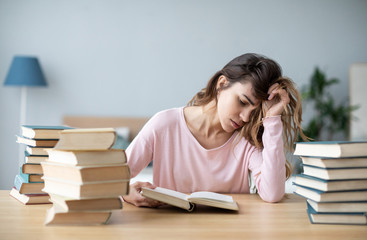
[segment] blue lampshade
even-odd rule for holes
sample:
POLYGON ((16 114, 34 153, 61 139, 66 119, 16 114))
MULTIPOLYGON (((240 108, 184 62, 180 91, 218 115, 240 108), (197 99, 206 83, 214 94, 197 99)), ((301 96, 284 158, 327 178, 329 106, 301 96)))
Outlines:
POLYGON ((43 74, 41 67, 37 58, 36 57, 22 56, 14 56, 13 60, 4 83, 5 86, 47 86, 47 83, 43 74))

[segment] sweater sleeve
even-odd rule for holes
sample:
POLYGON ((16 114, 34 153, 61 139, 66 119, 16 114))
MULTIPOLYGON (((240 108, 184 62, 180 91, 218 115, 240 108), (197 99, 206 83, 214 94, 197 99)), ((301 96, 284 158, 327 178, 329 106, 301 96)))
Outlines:
POLYGON ((285 166, 286 158, 285 160, 283 141, 283 128, 281 118, 281 116, 275 116, 273 117, 265 118, 263 122, 264 128, 264 132, 262 138, 264 147, 262 151, 256 151, 252 154, 249 167, 254 177, 257 189, 260 196, 264 201, 271 202, 278 202, 283 198, 285 191, 286 171, 285 166))
POLYGON ((126 150, 127 161, 130 169, 131 174, 131 178, 134 178, 136 176, 152 161, 153 157, 154 135, 153 125, 154 118, 151 118, 146 124, 130 144, 126 150))

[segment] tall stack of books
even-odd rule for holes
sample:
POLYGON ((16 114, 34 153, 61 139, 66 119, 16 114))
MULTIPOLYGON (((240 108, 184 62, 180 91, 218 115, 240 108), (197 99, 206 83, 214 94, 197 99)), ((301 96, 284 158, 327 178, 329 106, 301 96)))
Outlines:
POLYGON ((304 142, 296 144, 295 155, 301 156, 304 172, 296 176, 294 181, 295 189, 295 193, 306 198, 307 204, 307 212, 311 223, 336 224, 350 224, 367 225, 367 142, 333 141, 334 142, 327 141, 323 142, 304 142))
POLYGON ((45 186, 43 190, 49 194, 53 206, 47 211, 45 225, 89 225, 106 224, 114 209, 122 209, 123 205, 120 196, 125 195, 129 193, 130 172, 124 150, 111 148, 115 142, 116 136, 114 129, 110 128, 97 128, 95 129, 77 129, 65 130, 61 132, 60 139, 54 149, 48 150, 49 156, 48 160, 41 163, 44 174, 43 178, 45 182, 45 186))
POLYGON ((17 136, 17 142, 21 144, 25 144, 24 161, 20 167, 20 171, 15 177, 14 186, 10 192, 10 195, 24 204, 35 204, 50 203, 48 194, 42 191, 44 184, 42 177, 43 172, 40 163, 48 159, 48 154, 46 150, 54 147, 58 141, 60 132, 65 129, 70 128, 65 126, 45 126, 23 125, 21 127, 21 136, 17 136))

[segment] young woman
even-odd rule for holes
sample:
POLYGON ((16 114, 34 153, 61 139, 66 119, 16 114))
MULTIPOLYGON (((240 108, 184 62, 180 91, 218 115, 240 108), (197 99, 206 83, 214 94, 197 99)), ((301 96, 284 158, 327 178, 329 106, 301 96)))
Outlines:
POLYGON ((141 187, 152 187, 159 186, 186 193, 197 191, 208 191, 226 193, 249 193, 250 183, 250 174, 252 174, 258 193, 264 201, 271 202, 280 201, 284 195, 286 178, 290 176, 291 172, 290 166, 285 157, 285 148, 291 150, 298 133, 304 138, 301 128, 301 106, 300 95, 291 80, 283 77, 279 65, 274 61, 263 56, 255 54, 244 54, 234 59, 212 77, 205 88, 195 95, 186 107, 170 109, 158 113, 150 119, 126 150, 129 166, 133 178, 153 160, 153 184, 145 182, 137 182, 131 185, 130 194, 124 197, 125 201, 135 205, 152 207, 159 206, 159 202, 144 198, 140 193, 141 187))

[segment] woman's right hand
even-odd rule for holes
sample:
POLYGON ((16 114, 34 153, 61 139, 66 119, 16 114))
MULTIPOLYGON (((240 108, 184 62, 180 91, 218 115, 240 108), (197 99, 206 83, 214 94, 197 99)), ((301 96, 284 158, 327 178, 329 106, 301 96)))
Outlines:
POLYGON ((141 193, 142 187, 145 187, 153 189, 157 187, 148 182, 136 182, 130 185, 130 191, 128 195, 127 196, 123 196, 124 201, 139 207, 158 207, 165 204, 158 201, 149 199, 142 196, 141 193))

